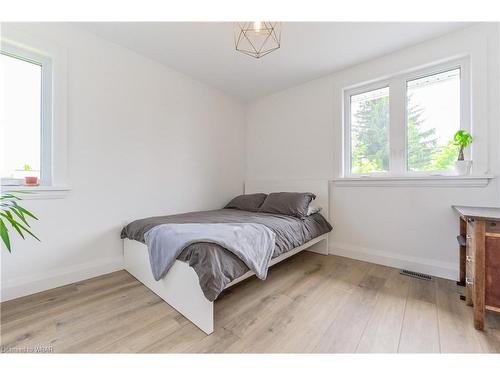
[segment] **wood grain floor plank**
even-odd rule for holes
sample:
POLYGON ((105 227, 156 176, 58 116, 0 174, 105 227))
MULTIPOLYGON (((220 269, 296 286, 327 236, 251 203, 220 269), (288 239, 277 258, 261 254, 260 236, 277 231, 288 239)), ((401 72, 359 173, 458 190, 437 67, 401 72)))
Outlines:
POLYGON ((40 307, 34 311, 29 312, 25 312, 14 317, 10 317, 4 322, 2 312, 2 327, 5 329, 13 329, 28 326, 42 322, 51 321, 53 317, 65 311, 69 311, 88 304, 101 303, 118 294, 127 292, 131 288, 139 286, 137 280, 129 278, 126 282, 122 281, 114 285, 101 287, 94 290, 85 291, 78 293, 73 297, 69 297, 57 302, 46 306, 40 307))
POLYGON ((75 333, 86 332, 88 327, 95 326, 97 321, 105 323, 111 316, 127 310, 131 304, 152 295, 149 293, 145 293, 142 285, 136 284, 123 289, 122 293, 117 293, 104 299, 99 299, 82 305, 77 309, 71 308, 60 310, 49 317, 44 314, 39 318, 22 325, 17 324, 12 327, 7 326, 2 331, 2 344, 10 346, 31 345, 36 341, 40 344, 53 345, 64 337, 68 340, 72 340, 75 333), (21 328, 23 334, 19 334, 21 328))
POLYGON ((464 322, 473 320, 472 309, 465 305, 460 299, 460 295, 455 282, 450 280, 436 279, 437 291, 437 301, 440 343, 441 352, 446 353, 480 353, 483 351, 478 337, 474 328, 471 324, 464 326, 464 322))
POLYGON ((96 290, 105 291, 117 287, 123 286, 124 283, 131 283, 134 279, 126 272, 121 271, 105 275, 101 277, 95 278, 46 291, 2 303, 0 305, 2 317, 2 322, 6 324, 12 321, 23 319, 25 317, 31 317, 34 313, 45 312, 49 312, 51 307, 59 306, 67 302, 74 301, 74 296, 78 295, 78 299, 83 299, 87 295, 92 295, 96 290))
POLYGON ((346 303, 349 293, 329 287, 330 282, 326 281, 321 287, 310 291, 305 295, 299 295, 294 300, 286 309, 276 315, 275 319, 268 324, 263 330, 263 334, 258 337, 258 341, 262 343, 259 352, 286 353, 307 353, 314 352, 315 347, 317 346, 324 332, 324 327, 334 320, 341 309, 346 303), (300 335, 296 334, 300 331, 300 335))
POLYGON ((163 317, 167 325, 169 319, 172 319, 173 312, 169 306, 165 306, 163 302, 155 298, 150 300, 133 302, 127 309, 116 314, 111 318, 106 319, 105 325, 97 321, 95 325, 78 330, 78 335, 75 334, 71 335, 71 339, 64 342, 59 341, 54 344, 63 352, 82 352, 84 353, 97 352, 109 342, 111 337, 119 339, 130 333, 133 328, 140 329, 157 320, 163 317))
POLYGON ((415 278, 411 278, 401 333, 398 351, 402 353, 440 353, 439 331, 438 324, 436 298, 436 285, 434 280, 430 281, 415 278))
POLYGON ((397 352, 398 348, 407 297, 409 289, 409 277, 400 275, 398 270, 386 268, 386 272, 388 276, 387 281, 378 294, 373 313, 364 331, 356 351, 362 353, 392 353, 397 352))
POLYGON ((350 290, 350 294, 333 321, 326 330, 319 342, 315 347, 315 351, 329 353, 350 353, 355 352, 368 321, 372 314, 378 292, 382 288, 386 281, 384 277, 377 276, 369 271, 381 266, 373 265, 367 269, 364 274, 356 274, 360 279, 358 285, 350 290))
MULTIPOLYGON (((272 311, 266 310, 263 314, 266 318, 260 320, 259 324, 253 324, 252 328, 244 332, 238 331, 238 336, 242 339, 227 348, 231 352, 252 352, 256 353, 269 352, 279 352, 286 351, 286 347, 293 347, 293 340, 288 339, 303 322, 311 319, 309 314, 320 303, 325 311, 328 306, 325 302, 326 290, 333 290, 325 285, 331 280, 329 275, 330 271, 329 267, 324 267, 322 263, 316 263, 315 267, 303 273, 300 277, 293 280, 286 286, 282 285, 280 289, 280 303, 276 303, 272 311)), ((304 336, 298 345, 305 344, 304 336)), ((228 327, 234 332, 234 327, 228 327)), ((303 350, 308 351, 304 346, 303 350)))
POLYGON ((479 331, 475 330, 475 333, 480 343, 483 352, 488 353, 500 353, 500 313, 490 312, 492 311, 486 311, 485 320, 485 327, 484 331, 479 331))

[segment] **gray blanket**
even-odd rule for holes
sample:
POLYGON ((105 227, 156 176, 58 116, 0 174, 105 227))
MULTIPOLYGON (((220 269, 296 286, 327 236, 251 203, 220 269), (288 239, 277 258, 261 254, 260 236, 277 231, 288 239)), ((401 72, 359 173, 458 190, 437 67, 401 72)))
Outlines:
MULTIPOLYGON (((121 233, 121 238, 127 238, 145 243, 144 234, 151 229, 161 224, 202 223, 256 223, 264 225, 276 235, 274 252, 272 258, 276 257, 317 237, 330 231, 332 227, 321 214, 317 213, 301 219, 283 215, 243 211, 234 209, 221 209, 209 211, 193 212, 174 215, 152 217, 136 220, 124 227, 121 233)), ((197 242, 186 247, 177 258, 187 263, 194 269, 200 279, 200 286, 208 300, 214 301, 230 282, 246 273, 249 269, 247 265, 235 255, 218 244, 203 242, 197 242)))
POLYGON ((268 266, 272 256, 275 245, 275 234, 265 226, 261 224, 248 223, 240 224, 236 223, 220 224, 200 224, 193 223, 189 224, 165 224, 157 226, 146 232, 144 236, 149 252, 151 268, 155 279, 159 280, 165 275, 182 251, 191 244, 200 242, 217 244, 234 254, 261 279, 266 279, 268 266))

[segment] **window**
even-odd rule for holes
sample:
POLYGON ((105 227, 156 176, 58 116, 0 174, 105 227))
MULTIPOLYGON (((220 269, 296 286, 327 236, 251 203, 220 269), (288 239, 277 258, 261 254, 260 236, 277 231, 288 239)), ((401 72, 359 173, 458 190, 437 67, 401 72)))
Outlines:
POLYGON ((17 178, 21 179, 27 176, 35 176, 39 178, 41 184, 51 185, 51 65, 47 58, 27 50, 21 49, 2 42, 2 48, 0 56, 0 69, 2 77, 1 98, 2 105, 0 110, 1 126, 0 130, 1 138, 0 145, 3 152, 0 159, 0 178, 17 178))
POLYGON ((407 170, 412 171, 435 171, 451 169, 457 156, 457 150, 452 141, 455 132, 460 129, 460 68, 408 81, 407 86, 407 122, 407 170))
POLYGON ((391 175, 446 174, 451 171, 457 156, 457 150, 452 141, 454 133, 461 129, 469 130, 468 107, 466 98, 467 65, 465 60, 389 78, 385 81, 350 90, 344 91, 345 103, 345 175, 391 175))
POLYGON ((387 172, 389 169, 389 87, 378 89, 350 96, 351 120, 350 119, 351 128, 351 168, 352 172, 357 174, 379 172, 387 172))

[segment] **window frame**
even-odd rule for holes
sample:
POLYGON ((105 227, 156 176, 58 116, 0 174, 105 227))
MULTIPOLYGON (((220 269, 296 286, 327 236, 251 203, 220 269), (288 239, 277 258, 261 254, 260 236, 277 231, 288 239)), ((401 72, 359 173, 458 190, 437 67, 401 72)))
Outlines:
MULTIPOLYGON (((411 177, 440 176, 449 175, 450 171, 441 170, 433 171, 408 171, 407 103, 407 85, 409 81, 460 68, 460 129, 470 132, 471 126, 470 100, 471 96, 470 85, 470 63, 468 58, 455 58, 446 62, 430 64, 423 68, 416 68, 365 84, 360 84, 343 89, 343 107, 344 111, 343 118, 343 176, 347 178, 380 177, 411 177), (351 96, 379 89, 389 87, 389 170, 386 172, 352 173, 351 146, 351 96)), ((471 158, 473 151, 472 146, 465 150, 466 158, 471 158)))
POLYGON ((53 183, 53 170, 52 166, 53 162, 53 83, 52 75, 53 77, 52 59, 45 55, 30 49, 21 47, 2 39, 0 53, 10 57, 38 65, 41 67, 41 89, 40 140, 40 185, 45 186, 51 186, 53 183))

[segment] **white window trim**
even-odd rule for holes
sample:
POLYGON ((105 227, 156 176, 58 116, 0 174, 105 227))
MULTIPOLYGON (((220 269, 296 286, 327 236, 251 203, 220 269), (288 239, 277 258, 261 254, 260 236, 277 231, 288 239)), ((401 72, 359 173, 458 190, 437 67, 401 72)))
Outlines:
POLYGON ((2 187, 2 192, 10 192, 14 193, 23 192, 23 193, 17 195, 24 200, 54 199, 65 198, 69 193, 71 189, 67 186, 43 186, 8 186, 2 187))
POLYGON ((488 185, 489 181, 495 178, 495 175, 487 175, 449 176, 441 175, 419 176, 402 176, 398 177, 390 176, 379 177, 369 176, 365 177, 335 178, 331 180, 337 187, 484 187, 488 185))
POLYGON ((17 46, 7 41, 3 41, 1 48, 2 54, 37 65, 41 66, 41 130, 40 135, 41 139, 40 150, 40 185, 45 186, 52 186, 52 110, 53 106, 52 99, 52 62, 49 57, 35 52, 31 50, 17 46))
MULTIPOLYGON (((461 81, 461 112, 460 117, 461 121, 460 128, 470 132, 471 126, 471 118, 470 103, 471 99, 470 76, 470 63, 468 57, 448 61, 444 63, 437 64, 421 69, 415 69, 367 84, 358 85, 343 89, 343 107, 344 111, 343 118, 343 178, 349 179, 384 178, 388 179, 406 177, 410 178, 415 177, 430 178, 443 176, 454 177, 451 172, 441 171, 430 171, 416 172, 407 170, 407 118, 406 113, 407 107, 406 86, 408 81, 450 70, 460 68, 461 81), (390 144, 389 171, 360 174, 351 172, 351 126, 350 97, 354 95, 389 86, 390 104, 389 140, 390 144)), ((470 147, 466 151, 466 158, 472 158, 470 147)))
POLYGON ((40 58, 45 58, 45 63, 50 62, 50 75, 45 75, 44 79, 51 84, 44 87, 50 87, 51 93, 46 92, 42 94, 51 97, 51 109, 44 109, 43 116, 50 116, 50 135, 48 126, 43 127, 45 139, 50 140, 50 148, 45 148, 42 157, 42 163, 50 163, 50 176, 44 176, 40 186, 30 187, 25 186, 21 187, 5 186, 1 190, 22 190, 32 192, 26 199, 40 199, 56 197, 53 192, 58 192, 56 198, 63 198, 70 190, 67 167, 67 53, 66 49, 50 40, 31 33, 27 33, 21 28, 11 25, 5 25, 2 29, 0 49, 8 51, 13 48, 22 52, 12 54, 30 57, 25 52, 32 53, 35 57, 31 59, 36 61, 40 58))

